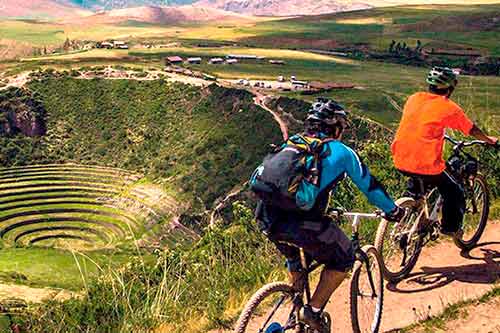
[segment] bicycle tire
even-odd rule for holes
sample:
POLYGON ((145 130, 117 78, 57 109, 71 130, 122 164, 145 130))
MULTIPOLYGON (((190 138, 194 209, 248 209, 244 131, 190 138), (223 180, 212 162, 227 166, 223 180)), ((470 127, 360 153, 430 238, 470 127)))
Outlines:
MULTIPOLYGON (((469 250, 476 246, 482 235, 486 227, 488 221, 490 201, 488 185, 483 175, 477 175, 473 181, 478 183, 481 188, 484 196, 483 205, 480 216, 480 220, 476 230, 472 236, 469 240, 463 240, 463 234, 460 238, 458 237, 454 237, 454 242, 456 246, 463 250, 469 250)), ((464 230, 465 233, 468 230, 464 230)))
POLYGON ((263 286, 252 296, 245 306, 237 322, 236 327, 234 331, 236 333, 245 333, 250 320, 258 307, 265 299, 274 294, 279 292, 290 295, 292 297, 294 293, 294 289, 290 284, 283 282, 274 282, 263 286))
MULTIPOLYGON (((389 226, 393 224, 383 218, 378 227, 375 242, 375 246, 382 260, 383 275, 386 280, 393 283, 397 282, 407 277, 415 266, 421 253, 423 241, 422 237, 419 235, 413 247, 411 256, 399 270, 391 270, 387 263, 390 258, 386 258, 384 248, 384 244, 386 244, 389 230, 389 226)), ((397 200, 396 203, 399 207, 414 209, 418 203, 414 198, 404 197, 397 200)), ((420 215, 420 209, 417 209, 416 213, 420 215)), ((390 245, 394 246, 396 245, 392 244, 390 245)))
POLYGON ((374 315, 369 330, 366 330, 360 327, 359 312, 358 306, 359 304, 359 291, 360 279, 362 276, 362 270, 366 267, 364 262, 357 260, 354 266, 351 279, 350 288, 350 307, 352 328, 354 333, 364 333, 368 332, 373 333, 378 333, 380 328, 383 310, 384 290, 384 281, 382 263, 381 257, 375 247, 371 245, 366 245, 361 250, 377 262, 376 269, 371 268, 372 275, 374 278, 375 287, 379 289, 379 293, 377 294, 374 315))

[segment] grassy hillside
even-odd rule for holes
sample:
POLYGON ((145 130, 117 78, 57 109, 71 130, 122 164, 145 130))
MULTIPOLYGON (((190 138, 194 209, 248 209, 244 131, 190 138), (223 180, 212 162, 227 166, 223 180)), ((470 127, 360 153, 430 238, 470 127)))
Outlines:
POLYGON ((178 24, 174 26, 163 26, 130 22, 125 24, 89 25, 56 24, 48 22, 26 21, 3 21, 0 25, 0 33, 9 40, 32 43, 36 45, 59 45, 67 38, 85 40, 100 40, 108 38, 123 38, 137 41, 150 40, 167 41, 178 40, 187 42, 222 41, 262 47, 332 49, 350 47, 378 50, 386 50, 393 39, 414 47, 418 39, 422 41, 424 48, 442 48, 458 50, 471 48, 484 54, 500 55, 500 49, 496 40, 500 27, 496 19, 500 11, 500 4, 480 5, 422 5, 376 8, 368 10, 286 19, 260 19, 255 22, 245 22, 241 24, 220 24, 213 22, 198 24, 178 24))
POLYGON ((352 12, 259 23, 255 27, 238 30, 243 34, 253 34, 253 37, 243 38, 249 43, 269 46, 278 45, 289 47, 329 49, 350 46, 364 46, 379 50, 386 50, 392 40, 403 41, 414 47, 418 38, 422 41, 425 47, 440 47, 460 49, 465 48, 472 48, 495 55, 500 55, 500 49, 495 37, 500 29, 500 25, 495 19, 500 13, 500 4, 471 6, 457 5, 430 5, 383 8, 352 12))
MULTIPOLYGON (((358 114, 369 117, 390 126, 395 126, 401 113, 396 106, 403 107, 406 98, 415 91, 426 89, 425 79, 428 69, 373 61, 361 61, 288 50, 223 47, 225 48, 175 48, 151 51, 130 51, 129 55, 145 58, 154 63, 161 64, 164 57, 169 55, 200 56, 206 59, 213 56, 223 56, 233 53, 239 53, 260 55, 272 59, 281 59, 286 61, 286 66, 276 66, 264 61, 258 63, 244 62, 232 65, 208 65, 205 61, 200 65, 190 65, 189 68, 203 71, 224 78, 232 79, 243 78, 267 80, 276 80, 279 75, 287 77, 294 75, 299 79, 310 81, 327 81, 352 83, 360 89, 336 90, 325 94, 341 101, 358 114)), ((476 120, 491 124, 500 116, 500 77, 485 77, 463 76, 460 80, 460 84, 453 98, 465 108, 470 116, 476 120)), ((297 98, 312 100, 315 97, 306 97, 293 93, 284 93, 297 98)), ((494 126, 490 126, 490 130, 498 130, 494 126)))
POLYGON ((0 159, 6 164, 27 164, 39 162, 71 162, 112 166, 143 172, 153 178, 157 178, 174 193, 199 205, 203 203, 209 207, 215 199, 246 179, 255 163, 254 156, 262 156, 267 149, 267 144, 278 140, 280 136, 279 130, 268 113, 253 106, 251 94, 241 91, 212 87, 203 90, 185 85, 157 82, 57 79, 49 77, 40 82, 32 82, 29 87, 44 104, 47 114, 47 135, 41 138, 5 137, 0 159), (257 138, 253 133, 261 133, 257 138))
MULTIPOLYGON (((425 78, 428 69, 373 61, 364 61, 316 54, 297 50, 232 47, 173 47, 153 50, 142 49, 122 50, 94 50, 87 52, 48 57, 39 57, 15 64, 5 64, 6 72, 17 73, 42 66, 46 68, 54 67, 63 70, 85 66, 111 64, 137 67, 162 69, 165 63, 163 58, 170 55, 191 56, 199 56, 203 58, 202 65, 189 65, 188 68, 202 71, 224 79, 238 79, 245 78, 259 80, 276 80, 278 76, 283 75, 288 78, 294 74, 299 80, 353 83, 358 89, 336 90, 326 94, 341 101, 358 114, 369 117, 390 126, 395 126, 400 114, 399 108, 403 106, 406 98, 415 91, 426 89, 425 78), (257 62, 247 61, 232 65, 210 65, 206 63, 210 57, 219 56, 223 57, 234 53, 261 55, 269 59, 283 59, 287 64, 283 66, 276 66, 264 61, 257 62)), ((492 76, 462 76, 454 99, 463 106, 471 117, 488 125, 490 130, 497 130, 493 125, 500 114, 500 78, 492 76)), ((292 92, 282 93, 291 97, 312 100, 315 96, 302 96, 292 92)))

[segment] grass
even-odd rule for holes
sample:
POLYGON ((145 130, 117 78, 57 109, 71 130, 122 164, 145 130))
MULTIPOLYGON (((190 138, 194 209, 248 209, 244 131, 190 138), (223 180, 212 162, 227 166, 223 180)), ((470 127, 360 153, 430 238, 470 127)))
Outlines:
POLYGON ((69 251, 49 248, 5 248, 0 250, 0 278, 2 282, 19 283, 28 285, 34 287, 50 287, 67 289, 75 291, 80 291, 84 286, 86 281, 97 276, 99 271, 99 266, 105 267, 109 265, 116 267, 128 262, 133 254, 127 253, 113 253, 99 252, 87 253, 83 256, 79 254, 74 254, 69 251), (82 269, 83 277, 81 274, 79 267, 82 269))
MULTIPOLYGON (((362 89, 334 91, 328 95, 341 101, 358 114, 367 116, 385 124, 394 125, 399 117, 399 113, 390 102, 395 101, 401 108, 407 96, 415 91, 426 89, 424 78, 428 69, 369 61, 361 61, 315 54, 292 50, 231 47, 210 48, 179 47, 166 49, 121 51, 109 50, 96 50, 78 54, 51 57, 44 59, 32 59, 19 65, 15 70, 20 71, 41 66, 68 69, 86 65, 96 65, 109 64, 138 66, 144 68, 153 67, 159 69, 164 66, 164 57, 171 55, 192 56, 200 56, 204 58, 202 65, 188 65, 190 69, 200 70, 219 77, 230 79, 241 78, 275 80, 280 74, 288 77, 294 75, 301 79, 311 81, 315 80, 353 83, 362 89), (266 57, 270 59, 281 59, 286 61, 286 66, 274 66, 263 60, 257 64, 247 61, 232 65, 207 65, 206 60, 211 57, 233 54, 252 54, 266 57), (141 61, 132 61, 127 57, 133 57, 141 61)), ((474 119, 486 124, 493 124, 500 113, 500 100, 499 96, 500 82, 499 77, 462 77, 454 99, 465 108, 474 119)), ((291 97, 311 100, 315 97, 306 97, 291 93, 287 93, 291 97)), ((497 130, 493 126, 490 130, 497 130)))
POLYGON ((475 20, 493 18, 499 10, 500 6, 494 4, 462 6, 458 5, 438 6, 413 6, 382 8, 368 10, 291 19, 285 20, 259 23, 252 27, 236 30, 234 34, 242 33, 242 40, 253 45, 273 46, 308 48, 333 48, 346 46, 365 45, 377 50, 386 50, 392 40, 404 41, 413 46, 417 38, 429 43, 435 43, 445 45, 449 48, 460 48, 471 47, 498 55, 499 50, 494 36, 499 26, 494 27, 491 32, 482 30, 481 25, 475 25, 475 20), (447 28, 443 33, 443 26, 447 28), (245 37, 249 35, 254 37, 245 37))
POLYGON ((129 40, 133 42, 166 41, 180 41, 186 44, 201 42, 227 42, 262 48, 267 48, 332 49, 346 47, 366 47, 376 50, 386 50, 393 39, 414 46, 417 39, 423 40, 423 47, 440 46, 453 49, 474 48, 486 54, 500 55, 500 49, 497 42, 498 26, 493 20, 500 10, 499 4, 477 4, 466 5, 443 5, 388 7, 334 14, 286 19, 263 19, 235 24, 218 25, 213 23, 170 26, 162 26, 146 24, 128 24, 87 26, 31 21, 1 21, 0 33, 4 38, 37 46, 62 44, 66 38, 81 40, 98 40, 117 38, 129 40))

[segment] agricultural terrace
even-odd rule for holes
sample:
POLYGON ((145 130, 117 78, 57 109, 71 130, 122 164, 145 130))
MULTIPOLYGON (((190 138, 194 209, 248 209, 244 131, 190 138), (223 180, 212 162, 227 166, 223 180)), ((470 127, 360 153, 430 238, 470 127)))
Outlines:
MULTIPOLYGON (((159 200, 157 189, 144 182, 142 175, 117 168, 74 164, 48 164, 13 167, 0 169, 0 261, 2 281, 33 286, 46 286, 77 290, 83 287, 86 279, 95 274, 103 267, 119 265, 135 255, 129 251, 136 248, 137 241, 154 233, 165 218, 169 221, 169 211, 173 212, 175 207, 171 206, 166 195, 159 200)), ((182 234, 177 232, 176 236, 182 240, 182 234)))
POLYGON ((142 176, 117 169, 63 164, 61 165, 45 165, 9 168, 0 170, 0 235, 3 247, 47 246, 54 247, 64 247, 69 243, 77 243, 79 248, 90 249, 114 247, 124 241, 134 239, 145 228, 144 223, 159 219, 160 215, 147 204, 148 194, 143 192, 140 187, 133 187, 142 176))

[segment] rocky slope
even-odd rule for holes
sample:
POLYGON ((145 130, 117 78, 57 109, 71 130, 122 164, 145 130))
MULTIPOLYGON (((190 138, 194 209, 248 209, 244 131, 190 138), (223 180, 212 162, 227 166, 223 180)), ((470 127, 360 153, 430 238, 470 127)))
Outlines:
POLYGON ((144 22, 144 23, 168 25, 190 22, 225 21, 236 20, 240 22, 251 18, 239 14, 212 8, 185 6, 171 7, 149 6, 143 6, 141 7, 117 9, 103 12, 77 19, 72 19, 68 22, 79 24, 114 24, 129 21, 144 22))
POLYGON ((46 131, 45 118, 45 110, 42 104, 30 93, 26 91, 14 88, 11 88, 0 94, 0 136, 5 136, 9 137, 18 134, 22 134, 26 136, 37 136, 44 135, 46 131))
POLYGON ((228 11, 250 15, 271 16, 285 16, 308 15, 312 15, 353 10, 366 9, 372 7, 365 2, 359 1, 320 0, 316 1, 290 0, 201 0, 194 4, 201 7, 210 7, 228 11))
POLYGON ((21 0, 0 0, 0 18, 4 17, 41 18, 56 18, 72 16, 81 16, 90 14, 90 12, 78 6, 67 1, 43 0, 27 0, 29 1, 21 0))

